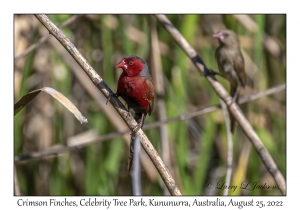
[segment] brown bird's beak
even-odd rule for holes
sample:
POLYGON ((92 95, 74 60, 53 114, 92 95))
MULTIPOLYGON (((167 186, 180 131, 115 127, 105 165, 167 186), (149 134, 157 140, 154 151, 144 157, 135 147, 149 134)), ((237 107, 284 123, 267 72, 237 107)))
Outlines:
POLYGON ((127 64, 125 62, 123 58, 116 66, 118 68, 126 69, 127 68, 127 64))
POLYGON ((222 33, 223 32, 218 32, 214 34, 213 33, 213 38, 218 38, 216 39, 223 40, 224 38, 224 37, 222 33))

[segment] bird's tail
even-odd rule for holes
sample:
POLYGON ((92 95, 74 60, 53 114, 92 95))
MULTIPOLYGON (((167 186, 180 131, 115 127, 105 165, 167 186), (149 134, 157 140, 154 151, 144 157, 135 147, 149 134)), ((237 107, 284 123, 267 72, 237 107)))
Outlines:
MULTIPOLYGON (((133 132, 131 135, 130 148, 130 152, 129 156, 127 169, 128 173, 130 173, 132 166, 133 160, 135 157, 134 153, 135 147, 134 147, 136 139, 137 138, 136 133, 133 132)), ((145 115, 144 114, 140 114, 136 113, 134 117, 136 121, 140 127, 141 128, 142 128, 144 123, 145 117, 145 115)))
POLYGON ((131 134, 130 147, 130 151, 128 160, 128 164, 127 169, 128 173, 130 173, 132 166, 134 155, 134 147, 136 138, 136 134, 134 133, 131 134))

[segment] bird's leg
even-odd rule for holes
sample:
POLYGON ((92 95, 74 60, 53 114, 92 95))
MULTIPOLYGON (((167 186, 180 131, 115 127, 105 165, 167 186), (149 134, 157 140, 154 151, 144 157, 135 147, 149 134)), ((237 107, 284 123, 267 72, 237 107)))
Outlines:
POLYGON ((107 99, 106 104, 107 106, 108 100, 109 102, 112 97, 113 96, 117 97, 118 99, 119 95, 116 93, 112 93, 114 94, 110 94, 107 99))
POLYGON ((211 69, 208 69, 209 73, 213 75, 213 76, 218 75, 224 78, 225 78, 225 76, 221 74, 221 73, 211 69))
POLYGON ((142 128, 144 121, 145 115, 143 112, 141 118, 139 121, 137 126, 133 129, 133 133, 135 133, 141 128, 142 128))
POLYGON ((126 104, 127 106, 128 111, 126 115, 126 119, 130 118, 130 117, 132 113, 130 112, 130 108, 128 104, 126 104))
POLYGON ((233 98, 233 102, 239 103, 237 102, 239 101, 236 101, 238 97, 240 90, 241 86, 239 84, 236 90, 233 98))

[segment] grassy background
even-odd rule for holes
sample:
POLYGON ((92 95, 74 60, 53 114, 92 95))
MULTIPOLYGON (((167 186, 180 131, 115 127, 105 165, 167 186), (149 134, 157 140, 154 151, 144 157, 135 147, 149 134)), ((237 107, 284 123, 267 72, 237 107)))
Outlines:
MULTIPOLYGON (((162 84, 165 93, 163 99, 168 118, 173 117, 212 105, 219 104, 219 99, 206 80, 197 70, 163 27, 156 23, 155 16, 143 15, 84 15, 62 30, 113 91, 116 91, 116 83, 122 70, 114 68, 117 62, 127 55, 137 55, 145 59, 150 65, 151 53, 150 20, 155 22, 160 43, 159 48, 164 80, 162 84)), ((15 102, 28 92, 46 86, 53 87, 70 99, 89 120, 88 124, 82 125, 63 106, 46 94, 41 94, 17 115, 14 118, 14 156, 37 151, 46 150, 52 146, 66 144, 69 139, 91 130, 99 136, 114 132, 116 128, 97 104, 95 100, 79 82, 72 72, 71 68, 52 45, 47 42, 22 59, 15 62, 14 81, 14 96, 15 102)), ((16 164, 17 177, 22 195, 132 195, 131 177, 126 172, 128 153, 129 149, 122 136, 74 150, 55 157, 50 157, 16 164)), ((245 24, 234 15, 167 15, 174 25, 197 51, 209 69, 218 70, 214 55, 218 42, 212 38, 212 34, 223 28, 233 29, 239 36, 246 63, 247 74, 253 81, 240 95, 252 94, 266 89, 274 85, 286 82, 285 56, 286 52, 286 15, 251 15, 247 16, 255 25, 255 31, 249 22, 245 24), (271 37, 274 42, 269 49, 266 37, 271 37)), ((223 114, 221 110, 188 120, 167 124, 168 138, 170 145, 171 168, 178 186, 184 195, 221 195, 226 170, 227 144, 223 114), (209 183, 215 184, 212 189, 208 188, 209 183)), ((279 169, 285 177, 286 171, 286 93, 282 92, 242 105, 242 109, 275 161, 279 169)), ((228 192, 233 195, 280 195, 280 190, 242 190, 240 187, 243 182, 254 188, 255 183, 276 186, 275 182, 264 166, 260 158, 238 126, 234 135, 232 185, 238 186, 236 190, 228 192)), ((15 57, 21 53, 48 31, 31 15, 15 15, 15 57)), ((142 185, 143 195, 163 195, 163 185, 151 162, 149 171, 142 168, 142 185)), ((145 131, 158 153, 163 154, 158 127, 145 131)), ((57 25, 68 19, 71 15, 49 15, 48 17, 57 25)), ((153 114, 146 117, 146 124, 158 120, 156 102, 153 114)), ((229 85, 225 79, 217 77, 228 91, 229 85)), ((123 121, 120 117, 115 121, 123 121)))

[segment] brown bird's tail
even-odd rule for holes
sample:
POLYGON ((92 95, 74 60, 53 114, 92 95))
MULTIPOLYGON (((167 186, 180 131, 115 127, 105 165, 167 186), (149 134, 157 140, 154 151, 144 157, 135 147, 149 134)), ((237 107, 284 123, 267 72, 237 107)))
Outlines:
POLYGON ((233 135, 235 129, 235 125, 236 125, 234 117, 233 118, 232 114, 230 114, 230 123, 231 121, 230 126, 230 130, 233 135))
MULTIPOLYGON (((229 112, 230 120, 230 130, 233 135, 236 125, 235 119, 231 113, 232 112, 229 112)), ((238 91, 238 86, 235 86, 231 85, 230 92, 231 97, 234 97, 236 93, 237 89, 238 91)), ((239 93, 237 93, 235 102, 238 103, 239 97, 239 93)))

